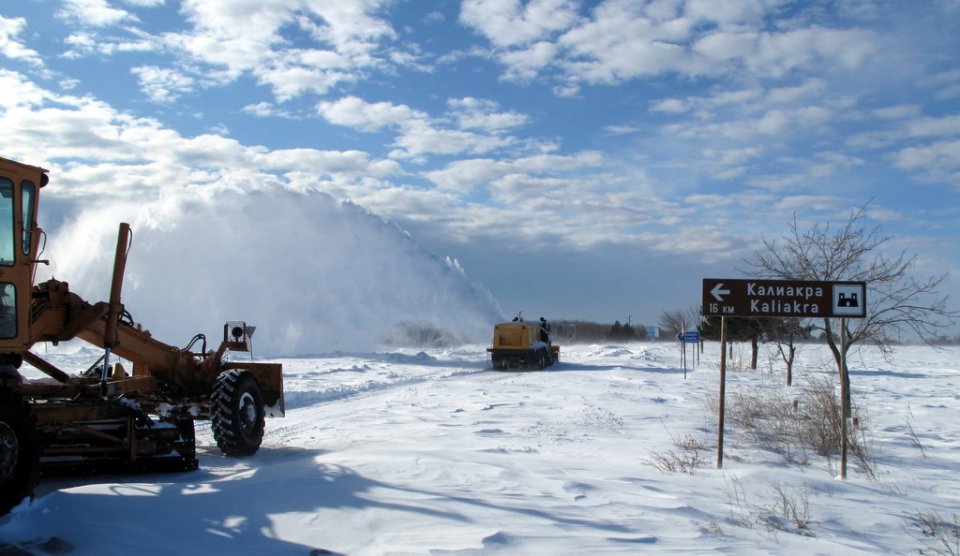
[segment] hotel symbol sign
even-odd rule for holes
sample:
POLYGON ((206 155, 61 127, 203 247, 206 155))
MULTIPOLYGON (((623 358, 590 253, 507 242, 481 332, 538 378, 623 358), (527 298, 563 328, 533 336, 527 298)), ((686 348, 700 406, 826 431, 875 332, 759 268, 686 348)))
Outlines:
POLYGON ((861 317, 865 316, 865 298, 864 285, 857 283, 844 283, 840 284, 833 284, 832 288, 833 304, 833 314, 836 316, 849 317, 861 317))

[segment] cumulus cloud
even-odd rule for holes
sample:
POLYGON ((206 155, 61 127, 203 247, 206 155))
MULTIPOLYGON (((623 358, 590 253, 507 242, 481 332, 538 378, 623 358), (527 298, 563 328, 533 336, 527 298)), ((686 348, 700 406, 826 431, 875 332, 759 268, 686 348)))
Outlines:
POLYGON ((36 51, 26 47, 19 39, 19 35, 25 30, 27 23, 24 18, 7 18, 0 15, 0 55, 13 60, 19 60, 24 61, 33 66, 42 68, 44 64, 41 57, 36 51))
POLYGON ((426 177, 442 188, 451 189, 470 189, 484 183, 491 182, 511 174, 522 174, 547 175, 568 174, 602 166, 605 162, 604 156, 597 152, 585 152, 574 155, 538 155, 507 160, 485 159, 469 159, 452 162, 442 169, 425 172, 426 177))
POLYGON ((465 0, 461 5, 460 22, 475 29, 499 47, 522 45, 528 45, 557 32, 568 29, 579 17, 577 3, 569 0, 531 0, 527 2, 516 0, 465 0))
POLYGON ((166 103, 173 102, 182 94, 191 92, 195 85, 195 80, 188 76, 174 70, 152 66, 139 66, 131 69, 131 72, 137 76, 141 89, 153 102, 166 103))
MULTIPOLYGON (((327 193, 339 199, 350 199, 386 218, 407 223, 430 222, 429 233, 469 242, 490 231, 482 228, 494 222, 497 230, 511 230, 515 241, 526 242, 524 233, 571 236, 581 247, 598 240, 628 220, 611 219, 608 226, 598 227, 596 210, 625 203, 615 196, 638 185, 608 173, 604 167, 608 162, 600 152, 586 151, 567 155, 547 154, 456 161, 439 170, 428 170, 416 177, 424 182, 416 187, 404 184, 411 174, 396 160, 378 159, 361 150, 277 149, 245 145, 231 137, 212 133, 184 137, 151 118, 137 118, 93 98, 55 94, 37 87, 18 74, 0 70, 0 124, 11 133, 0 137, 0 148, 9 156, 49 168, 56 184, 46 195, 59 200, 60 211, 84 206, 87 200, 106 197, 138 207, 186 193, 199 196, 225 191, 228 184, 242 184, 238 196, 261 190, 296 192, 305 195, 327 193), (523 220, 532 212, 543 216, 519 232, 506 224, 523 220), (482 204, 471 197, 480 186, 490 195, 482 204), (40 139, 28 144, 12 139, 27 134, 40 139), (505 199, 517 200, 508 209, 496 206, 505 199)), ((380 105, 349 98, 323 106, 325 114, 342 123, 365 129, 393 129, 399 134, 393 148, 409 153, 476 152, 495 150, 515 139, 508 133, 528 120, 523 114, 502 110, 497 103, 474 97, 450 99, 445 113, 437 119, 394 103, 380 105)), ((54 221, 67 217, 62 212, 54 221)))
POLYGON ((905 122, 906 132, 910 137, 933 137, 956 136, 960 135, 960 115, 953 115, 941 117, 921 117, 912 119, 905 122))
POLYGON ((920 170, 926 180, 952 184, 955 188, 960 187, 960 140, 945 140, 926 145, 901 149, 895 156, 895 163, 897 167, 908 170, 920 170))
POLYGON ((738 1, 637 2, 632 0, 604 0, 585 13, 571 3, 560 0, 534 1, 523 5, 515 0, 475 0, 462 3, 460 22, 484 37, 497 49, 495 56, 504 67, 504 80, 529 81, 544 75, 561 81, 556 90, 574 94, 581 83, 612 85, 635 79, 674 74, 692 77, 743 74, 769 79, 782 77, 792 72, 828 68, 844 71, 858 68, 880 52, 880 38, 871 31, 855 28, 833 28, 822 25, 812 16, 807 21, 797 18, 790 26, 768 26, 767 17, 775 17, 784 2, 738 1))
POLYGON ((136 17, 124 10, 113 7, 105 0, 64 0, 63 5, 57 13, 58 17, 70 20, 75 20, 84 25, 95 27, 106 27, 116 25, 128 21, 137 21, 136 17))
POLYGON ((514 111, 502 112, 497 102, 490 100, 471 97, 456 99, 449 99, 448 104, 461 129, 476 129, 491 132, 497 132, 519 127, 528 123, 530 117, 514 111))
POLYGON ((430 118, 426 113, 412 109, 408 106, 385 102, 368 102, 358 97, 350 96, 333 101, 323 101, 317 104, 317 110, 320 115, 332 123, 358 129, 362 131, 372 132, 391 127, 403 128, 412 126, 414 123, 426 121, 430 118))
POLYGON ((337 2, 314 0, 281 0, 254 4, 232 0, 187 0, 180 9, 194 28, 188 31, 168 34, 166 41, 196 62, 227 68, 234 77, 248 72, 264 84, 270 86, 279 100, 286 101, 306 93, 324 94, 339 84, 355 81, 365 69, 388 65, 390 56, 382 57, 376 52, 383 42, 393 40, 397 35, 389 23, 375 15, 385 2, 372 0, 353 0, 337 2), (295 48, 289 46, 292 41, 302 46, 295 48))
POLYGON ((224 173, 243 174, 264 183, 277 183, 296 189, 288 176, 297 171, 309 171, 314 176, 336 181, 342 185, 363 185, 369 178, 394 174, 399 171, 395 162, 374 159, 369 154, 355 150, 338 151, 301 148, 271 150, 257 146, 247 146, 232 138, 213 134, 184 137, 154 119, 135 117, 94 98, 57 94, 38 87, 18 73, 0 69, 0 123, 6 131, 0 138, 0 149, 8 156, 58 170, 57 180, 68 186, 57 189, 54 195, 65 198, 79 198, 107 193, 112 197, 124 197, 148 200, 168 190, 206 186, 217 182, 224 173), (35 141, 25 142, 17 138, 31 136, 35 141))
POLYGON ((333 101, 321 101, 316 107, 319 114, 331 123, 351 127, 367 133, 388 130, 397 133, 390 156, 397 158, 419 158, 429 154, 480 154, 487 153, 516 144, 517 140, 505 132, 527 123, 528 117, 516 112, 499 112, 499 105, 492 101, 470 97, 448 100, 449 111, 440 117, 434 118, 425 112, 389 102, 369 102, 353 95, 333 101))

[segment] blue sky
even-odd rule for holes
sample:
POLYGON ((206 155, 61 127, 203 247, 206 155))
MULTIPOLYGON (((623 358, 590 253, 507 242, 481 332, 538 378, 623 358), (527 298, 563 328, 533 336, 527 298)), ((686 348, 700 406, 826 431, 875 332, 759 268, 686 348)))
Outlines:
POLYGON ((698 304, 702 278, 734 276, 761 239, 785 235, 788 222, 843 222, 850 211, 868 203, 868 223, 893 236, 887 246, 917 254, 917 275, 952 274, 944 289, 960 300, 960 37, 960 1, 604 0, 606 1, 414 0, 13 0, 0 7, 0 155, 47 167, 52 179, 41 224, 53 232, 80 207, 121 202, 144 203, 225 182, 330 194, 398 224, 428 250, 457 259, 469 277, 489 289, 505 313, 654 324, 660 311, 698 304))

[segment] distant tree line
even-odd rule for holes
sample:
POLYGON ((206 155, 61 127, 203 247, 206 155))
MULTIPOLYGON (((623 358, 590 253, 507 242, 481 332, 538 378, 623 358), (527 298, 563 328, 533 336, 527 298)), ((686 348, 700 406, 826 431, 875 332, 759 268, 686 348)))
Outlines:
POLYGON ((580 320, 555 320, 550 322, 552 335, 558 342, 571 343, 594 343, 611 341, 624 342, 647 340, 647 326, 640 324, 635 325, 630 322, 622 323, 617 319, 611 324, 580 320))

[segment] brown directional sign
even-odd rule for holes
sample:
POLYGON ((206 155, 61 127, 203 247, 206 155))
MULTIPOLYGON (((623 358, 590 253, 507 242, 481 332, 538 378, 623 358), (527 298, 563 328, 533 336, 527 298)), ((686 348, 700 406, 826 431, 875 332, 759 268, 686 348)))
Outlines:
POLYGON ((799 317, 842 318, 863 318, 866 313, 866 282, 799 281, 785 280, 715 279, 704 279, 702 291, 702 315, 707 316, 799 317))

